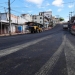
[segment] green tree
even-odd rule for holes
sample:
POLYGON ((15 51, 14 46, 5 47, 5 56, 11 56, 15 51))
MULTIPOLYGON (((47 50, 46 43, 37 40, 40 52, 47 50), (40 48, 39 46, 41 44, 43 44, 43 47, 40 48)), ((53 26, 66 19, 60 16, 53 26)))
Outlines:
POLYGON ((60 21, 64 21, 64 18, 60 17, 59 19, 60 21))

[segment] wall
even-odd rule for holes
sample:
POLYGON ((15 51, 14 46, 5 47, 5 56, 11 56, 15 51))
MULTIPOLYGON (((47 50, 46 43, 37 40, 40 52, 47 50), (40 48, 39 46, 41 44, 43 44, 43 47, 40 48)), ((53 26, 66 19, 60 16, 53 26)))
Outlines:
POLYGON ((32 22, 32 16, 28 14, 23 14, 20 16, 26 20, 26 22, 32 22))
POLYGON ((27 32, 28 28, 28 25, 23 25, 23 32, 27 32))
POLYGON ((21 18, 23 17, 18 17, 18 24, 25 24, 25 19, 21 18))
POLYGON ((11 32, 14 33, 15 33, 16 29, 14 24, 12 24, 11 27, 11 32))
POLYGON ((7 21, 7 14, 5 13, 0 13, 1 20, 3 20, 7 21))
POLYGON ((38 23, 43 24, 43 16, 38 15, 34 15, 33 17, 33 21, 38 23), (42 19, 40 19, 41 16, 42 19), (35 18, 36 18, 36 19, 35 20, 35 18))

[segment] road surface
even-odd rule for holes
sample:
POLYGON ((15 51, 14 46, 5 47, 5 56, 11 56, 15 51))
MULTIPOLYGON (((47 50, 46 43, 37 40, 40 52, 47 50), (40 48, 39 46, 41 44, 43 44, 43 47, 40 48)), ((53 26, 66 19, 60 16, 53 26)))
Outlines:
POLYGON ((42 32, 42 33, 31 34, 19 35, 3 37, 0 37, 0 75, 75 75, 75 36, 70 34, 68 31, 69 30, 63 30, 63 29, 62 25, 57 25, 57 26, 50 30, 42 32))

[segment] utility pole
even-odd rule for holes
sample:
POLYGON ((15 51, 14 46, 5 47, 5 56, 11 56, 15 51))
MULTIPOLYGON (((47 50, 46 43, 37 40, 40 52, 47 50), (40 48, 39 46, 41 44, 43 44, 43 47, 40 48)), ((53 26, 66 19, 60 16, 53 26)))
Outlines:
POLYGON ((43 27, 44 25, 44 11, 43 13, 43 27))
POLYGON ((9 35, 11 35, 11 11, 10 4, 10 0, 8 0, 8 6, 9 18, 9 35))
POLYGON ((1 18, 1 14, 0 12, 0 16, 1 28, 1 35, 2 33, 2 25, 1 18))
POLYGON ((71 16, 70 17, 70 23, 73 23, 71 22, 72 14, 74 12, 69 12, 71 16))
POLYGON ((71 13, 71 17, 72 17, 72 13, 74 12, 69 12, 71 13))
POLYGON ((69 16, 69 22, 71 23, 70 17, 70 13, 69 16))

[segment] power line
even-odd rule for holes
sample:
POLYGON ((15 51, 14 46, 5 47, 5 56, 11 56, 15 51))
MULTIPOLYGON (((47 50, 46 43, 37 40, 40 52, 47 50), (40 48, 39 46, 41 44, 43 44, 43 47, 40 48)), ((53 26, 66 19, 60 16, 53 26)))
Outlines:
POLYGON ((0 3, 0 4, 4 4, 9 2, 2 2, 4 3, 0 3))
MULTIPOLYGON (((11 7, 14 8, 29 8, 25 6, 23 7, 11 7)), ((73 2, 61 3, 64 4, 74 3, 75 1, 71 1, 73 2)), ((14 11, 18 13, 22 13, 21 12, 11 9, 11 11, 14 11)), ((1 7, 8 9, 9 8, 3 7, 5 6, 0 6, 1 7)), ((14 0, 10 3, 12 4, 15 0, 14 0)), ((23 1, 18 0, 21 2, 23 1)), ((5 1, 5 3, 6 3, 6 2, 5 1)))
MULTIPOLYGON (((14 8, 28 8, 28 6, 23 6, 25 7, 11 7, 14 8)), ((75 1, 71 1, 73 2, 62 3, 63 4, 65 4, 74 3, 75 1)), ((19 0, 19 1, 20 1, 21 0, 19 0)))
POLYGON ((14 8, 29 8, 26 6, 22 7, 11 7, 14 8))
MULTIPOLYGON (((61 4, 65 4, 74 3, 75 1, 73 1, 71 2, 63 3, 61 4)), ((13 11, 14 11, 18 13, 23 13, 12 9, 10 10, 13 11)), ((27 8, 25 6, 23 7, 13 7, 16 8, 27 8)), ((14 0, 14 1, 15 1, 16 0, 14 0)))
POLYGON ((19 0, 18 1, 23 3, 25 1, 19 0))
POLYGON ((11 9, 11 11, 14 11, 18 13, 22 13, 21 12, 11 9))
POLYGON ((9 4, 11 4, 16 0, 14 0, 9 4))
POLYGON ((73 2, 62 3, 63 4, 65 4, 74 3, 75 1, 71 1, 73 2))
MULTIPOLYGON (((0 7, 7 8, 3 6, 0 6, 0 7)), ((7 9, 8 9, 8 8, 7 9)))

